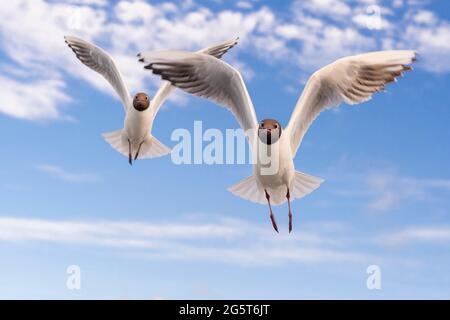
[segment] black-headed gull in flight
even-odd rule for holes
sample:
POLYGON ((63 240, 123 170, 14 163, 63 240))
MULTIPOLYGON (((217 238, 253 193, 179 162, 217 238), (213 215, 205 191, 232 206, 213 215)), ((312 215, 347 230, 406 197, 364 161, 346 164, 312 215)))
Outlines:
POLYGON ((273 227, 278 233, 278 229, 270 204, 281 204, 288 200, 289 212, 289 233, 292 229, 291 199, 303 197, 319 187, 323 180, 295 170, 293 160, 307 130, 321 111, 345 102, 352 105, 369 100, 373 94, 383 90, 386 84, 394 81, 405 71, 411 70, 410 65, 416 60, 416 52, 406 50, 373 52, 341 58, 317 71, 309 78, 297 103, 287 127, 283 130, 278 120, 266 119, 258 123, 252 102, 240 73, 233 67, 222 61, 200 53, 193 53, 182 51, 166 51, 142 53, 137 56, 145 63, 145 68, 171 82, 175 86, 195 95, 210 99, 227 108, 234 114, 244 131, 251 132, 248 136, 253 151, 255 141, 269 149, 276 145, 278 152, 274 152, 271 160, 278 162, 278 170, 272 174, 264 174, 262 169, 267 162, 261 163, 259 154, 255 162, 253 175, 228 189, 235 195, 257 203, 268 203, 273 227))
MULTIPOLYGON (((104 77, 116 91, 120 98, 126 114, 124 122, 124 128, 116 131, 102 134, 105 140, 115 149, 122 154, 128 157, 130 165, 133 160, 140 159, 158 157, 168 154, 171 150, 151 135, 152 128, 154 119, 161 106, 171 92, 174 87, 168 82, 164 82, 157 91, 153 100, 151 102, 148 94, 141 92, 135 94, 133 99, 129 92, 120 72, 111 56, 102 49, 82 39, 72 36, 65 36, 65 41, 74 52, 77 58, 84 64, 104 77)), ((237 44, 237 39, 203 49, 198 52, 209 55, 215 59, 219 59, 230 49, 237 44)))

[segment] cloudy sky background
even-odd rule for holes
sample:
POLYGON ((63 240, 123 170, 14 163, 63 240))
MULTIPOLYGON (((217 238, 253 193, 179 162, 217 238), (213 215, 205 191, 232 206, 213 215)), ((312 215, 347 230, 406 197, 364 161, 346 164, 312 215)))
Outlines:
MULTIPOLYGON (((138 298, 149 299, 194 298, 288 298, 450 298, 450 277, 447 272, 450 261, 450 131, 449 127, 450 75, 450 5, 443 1, 398 0, 392 1, 361 0, 261 1, 201 1, 163 2, 83 0, 57 1, 14 1, 3 4, 0 10, 0 146, 0 298, 138 298), (380 49, 415 49, 421 54, 414 70, 368 102, 355 108, 346 106, 322 114, 311 127, 296 158, 296 169, 327 179, 319 189, 306 198, 293 202, 294 234, 287 235, 287 206, 274 207, 281 233, 276 235, 271 228, 266 207, 238 199, 225 190, 251 173, 250 165, 174 165, 169 157, 138 162, 132 167, 102 140, 101 133, 121 128, 124 115, 119 101, 103 78, 79 63, 63 41, 64 34, 76 35, 104 47, 113 56, 133 93, 144 89, 152 95, 161 82, 136 62, 136 52, 169 48, 195 50, 239 35, 240 43, 223 58, 242 71, 259 118, 274 117, 285 126, 307 77, 318 68, 342 56, 380 49), (66 289, 66 267, 79 264, 82 275, 82 290, 75 291, 66 289), (382 273, 382 290, 366 289, 367 266, 379 265, 382 273), (379 10, 381 19, 373 21, 379 10)), ((237 128, 237 123, 227 111, 205 101, 176 91, 160 112, 152 133, 169 147, 176 143, 169 139, 174 128, 192 129, 194 120, 203 120, 203 128, 237 128)))

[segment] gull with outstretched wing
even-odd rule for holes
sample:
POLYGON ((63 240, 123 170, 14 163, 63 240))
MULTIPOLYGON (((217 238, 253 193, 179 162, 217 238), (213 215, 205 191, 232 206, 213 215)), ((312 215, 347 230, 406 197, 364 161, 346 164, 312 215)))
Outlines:
POLYGON ((306 132, 316 117, 325 109, 344 103, 352 105, 369 100, 374 93, 384 90, 385 85, 394 81, 406 71, 411 70, 410 66, 416 59, 416 51, 404 50, 392 50, 367 53, 341 58, 317 71, 310 77, 295 107, 287 127, 283 129, 277 120, 271 119, 257 120, 253 105, 241 75, 236 69, 224 62, 201 53, 193 53, 182 51, 166 51, 142 53, 138 55, 140 61, 145 63, 145 67, 177 87, 189 93, 212 100, 231 111, 245 132, 254 132, 247 135, 251 144, 265 145, 268 149, 279 150, 270 154, 271 160, 278 164, 276 172, 264 174, 264 165, 258 156, 254 165, 254 174, 228 189, 231 193, 248 200, 260 203, 268 203, 273 228, 278 232, 278 228, 273 214, 271 204, 281 204, 288 200, 289 214, 289 233, 292 229, 291 199, 303 197, 318 188, 324 180, 295 170, 293 160, 306 132))
MULTIPOLYGON (((65 36, 65 41, 81 62, 104 77, 109 82, 120 98, 125 112, 124 126, 123 129, 103 134, 104 139, 115 149, 120 153, 128 157, 129 163, 132 164, 132 160, 157 157, 169 154, 171 150, 154 137, 151 133, 153 123, 157 113, 162 105, 174 88, 169 82, 165 81, 160 87, 156 93, 154 98, 151 102, 149 95, 143 92, 136 93, 132 98, 119 70, 111 56, 102 49, 82 39, 72 36, 65 36)), ((237 39, 235 40, 227 41, 201 50, 197 53, 207 55, 214 59, 219 59, 230 49, 237 44, 237 39)))

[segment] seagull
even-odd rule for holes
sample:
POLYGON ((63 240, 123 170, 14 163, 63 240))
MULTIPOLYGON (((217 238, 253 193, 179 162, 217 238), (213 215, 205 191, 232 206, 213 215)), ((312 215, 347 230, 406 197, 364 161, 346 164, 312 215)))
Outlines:
POLYGON ((310 76, 297 103, 287 126, 283 129, 279 121, 272 119, 265 119, 258 122, 253 105, 240 72, 225 62, 210 57, 204 54, 181 51, 166 51, 142 53, 138 55, 140 61, 145 63, 145 67, 177 87, 189 93, 212 100, 232 112, 246 134, 253 152, 257 150, 269 149, 268 157, 271 163, 278 163, 277 169, 272 172, 264 172, 266 162, 261 160, 260 153, 254 162, 252 175, 228 189, 235 195, 256 203, 268 204, 270 217, 274 230, 279 232, 272 209, 272 204, 276 205, 288 202, 289 233, 292 231, 292 220, 291 201, 296 198, 301 198, 318 188, 324 180, 295 170, 293 160, 308 128, 320 113, 326 109, 337 106, 343 102, 352 105, 368 101, 374 93, 384 91, 385 85, 394 81, 406 71, 412 70, 410 66, 416 59, 416 52, 408 50, 392 50, 390 51, 379 51, 344 57, 320 69, 310 76), (255 144, 260 146, 255 149, 255 144))
MULTIPOLYGON (((151 102, 149 95, 143 92, 137 92, 132 99, 125 82, 118 68, 111 56, 101 48, 84 40, 74 36, 64 36, 65 41, 81 62, 104 77, 114 89, 120 98, 125 112, 124 128, 116 131, 102 134, 103 138, 115 149, 120 153, 128 157, 128 160, 131 166, 133 160, 163 156, 171 152, 171 150, 154 137, 151 133, 154 119, 161 106, 168 96, 172 91, 174 87, 169 82, 165 81, 160 87, 156 93, 154 98, 151 102)), ((218 44, 198 51, 198 53, 210 55, 215 59, 220 59, 226 52, 237 44, 237 39, 218 44)))

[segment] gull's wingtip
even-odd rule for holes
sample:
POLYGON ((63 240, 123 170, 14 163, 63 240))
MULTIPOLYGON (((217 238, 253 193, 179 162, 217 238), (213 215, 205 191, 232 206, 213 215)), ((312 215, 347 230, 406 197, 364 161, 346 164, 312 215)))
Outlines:
POLYGON ((65 42, 66 41, 71 41, 76 40, 81 38, 79 38, 74 36, 68 35, 64 35, 65 42))
POLYGON ((417 62, 421 56, 420 54, 417 50, 413 50, 413 55, 412 62, 417 62))

